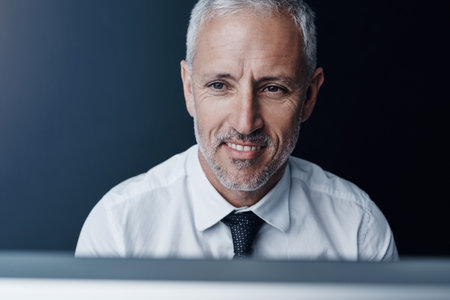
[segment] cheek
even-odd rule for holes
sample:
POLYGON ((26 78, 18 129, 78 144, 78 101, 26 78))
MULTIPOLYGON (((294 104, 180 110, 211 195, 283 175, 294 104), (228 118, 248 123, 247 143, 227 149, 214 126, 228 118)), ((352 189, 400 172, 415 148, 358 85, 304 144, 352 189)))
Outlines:
POLYGON ((199 129, 204 134, 209 135, 213 135, 217 131, 218 131, 221 126, 223 118, 221 115, 220 110, 216 108, 212 105, 198 105, 196 108, 196 117, 199 129))
POLYGON ((298 106, 288 105, 275 107, 275 105, 271 106, 266 106, 263 111, 263 115, 264 121, 268 131, 272 134, 277 136, 278 139, 285 139, 286 136, 291 134, 296 126, 298 126, 300 113, 300 110, 298 106))

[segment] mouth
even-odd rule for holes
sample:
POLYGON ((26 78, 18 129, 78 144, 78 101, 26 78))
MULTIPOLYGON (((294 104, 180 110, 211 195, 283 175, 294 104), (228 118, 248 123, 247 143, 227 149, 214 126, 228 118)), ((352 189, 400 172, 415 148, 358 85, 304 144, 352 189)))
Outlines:
POLYGON ((237 150, 235 151, 247 152, 261 150, 263 147, 259 145, 247 145, 237 144, 229 142, 226 142, 226 145, 232 149, 237 150))
POLYGON ((224 146, 228 154, 231 159, 240 160, 252 160, 256 159, 261 156, 264 150, 267 146, 260 143, 251 142, 245 141, 224 141, 222 145, 224 146))

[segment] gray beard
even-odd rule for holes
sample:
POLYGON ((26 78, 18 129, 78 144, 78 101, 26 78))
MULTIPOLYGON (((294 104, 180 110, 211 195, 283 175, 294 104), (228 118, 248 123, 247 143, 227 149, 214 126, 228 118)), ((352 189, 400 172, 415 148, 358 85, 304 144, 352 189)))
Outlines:
MULTIPOLYGON (((254 133, 247 135, 240 134, 233 128, 226 133, 215 137, 217 141, 212 145, 208 145, 202 134, 199 130, 196 116, 194 116, 194 126, 195 136, 201 152, 212 170, 221 184, 226 188, 231 190, 246 191, 256 191, 263 187, 278 170, 285 164, 296 145, 300 129, 300 117, 296 120, 298 124, 294 124, 293 128, 286 142, 282 147, 280 154, 273 160, 261 171, 250 175, 243 179, 237 178, 217 163, 214 156, 223 140, 236 137, 241 140, 265 142, 268 148, 272 145, 272 141, 269 137, 259 133, 254 133)), ((252 166, 255 162, 254 160, 244 160, 232 159, 231 161, 238 171, 252 166)))

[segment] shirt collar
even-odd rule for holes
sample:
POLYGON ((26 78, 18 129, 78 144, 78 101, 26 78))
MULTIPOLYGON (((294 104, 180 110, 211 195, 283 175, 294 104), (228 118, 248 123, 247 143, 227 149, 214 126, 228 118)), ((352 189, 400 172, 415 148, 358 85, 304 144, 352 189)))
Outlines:
POLYGON ((290 171, 289 164, 287 164, 282 177, 278 183, 259 201, 254 205, 250 209, 267 223, 284 232, 288 231, 290 224, 289 199, 290 191, 290 171))
MULTIPOLYGON (((208 180, 201 167, 198 157, 198 146, 194 146, 191 150, 188 164, 189 180, 188 184, 193 203, 193 215, 196 228, 200 231, 204 231, 219 222, 227 215, 233 211, 239 209, 232 205, 221 196, 208 180)), ((244 211, 251 210, 268 224, 273 226, 284 232, 288 230, 290 223, 289 205, 290 173, 288 164, 280 181, 259 201, 254 205, 250 207, 241 209, 244 211)))

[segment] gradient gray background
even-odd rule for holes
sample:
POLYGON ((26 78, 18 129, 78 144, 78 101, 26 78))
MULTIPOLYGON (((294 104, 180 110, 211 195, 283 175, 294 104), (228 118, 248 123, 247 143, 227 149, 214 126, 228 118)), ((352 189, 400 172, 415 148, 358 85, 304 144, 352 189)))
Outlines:
MULTIPOLYGON (((38 249, 73 250, 82 224, 90 210, 105 192, 123 180, 143 172, 194 143, 192 121, 185 109, 178 64, 185 54, 185 34, 190 10, 195 1, 55 0, 0 0, 0 249, 34 250, 38 249)), ((368 192, 390 221, 401 254, 428 255, 450 255, 448 236, 446 177, 439 171, 448 161, 444 143, 448 137, 444 106, 446 100, 444 54, 442 42, 448 27, 447 16, 438 16, 443 10, 431 2, 425 7, 417 1, 331 1, 310 1, 318 13, 319 37, 319 62, 325 69, 326 80, 313 116, 303 127, 295 155, 316 162, 324 168, 355 183, 368 192)))

